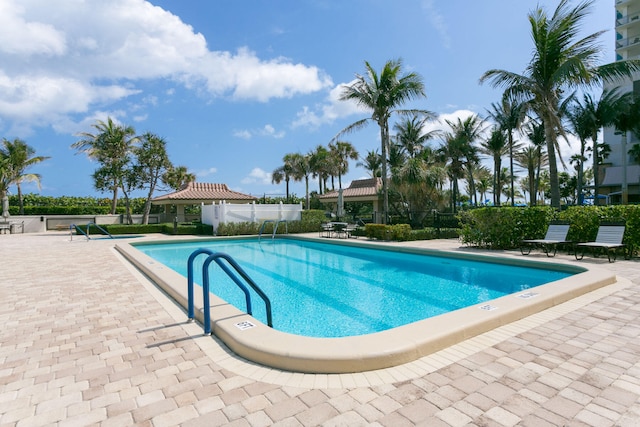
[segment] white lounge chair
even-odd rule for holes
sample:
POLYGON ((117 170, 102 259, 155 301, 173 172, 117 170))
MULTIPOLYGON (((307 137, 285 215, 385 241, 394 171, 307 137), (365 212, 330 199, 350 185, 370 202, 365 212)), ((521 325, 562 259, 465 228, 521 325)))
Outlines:
POLYGON ((582 260, 587 249, 590 249, 596 257, 600 251, 607 254, 608 260, 610 263, 615 262, 617 255, 617 251, 620 249, 625 249, 626 245, 622 243, 625 230, 625 224, 614 223, 606 224, 602 223, 599 227, 595 241, 579 243, 576 246, 575 254, 576 260, 582 260))
POLYGON ((540 247, 548 257, 555 257, 557 250, 557 246, 570 243, 567 239, 567 237, 570 225, 566 223, 553 222, 549 224, 545 237, 542 239, 535 239, 523 240, 521 243, 520 248, 522 255, 528 255, 534 247, 540 247))

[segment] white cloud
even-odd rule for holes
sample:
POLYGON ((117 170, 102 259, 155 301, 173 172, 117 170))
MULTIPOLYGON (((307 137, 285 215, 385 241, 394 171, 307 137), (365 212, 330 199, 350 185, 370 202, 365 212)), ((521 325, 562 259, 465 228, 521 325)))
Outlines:
POLYGON ((217 173, 217 168, 213 167, 208 169, 196 171, 195 174, 198 178, 204 178, 217 173))
POLYGON ((262 128, 254 130, 245 129, 243 130, 237 130, 233 132, 233 136, 239 138, 248 140, 256 136, 261 136, 279 139, 283 138, 287 134, 283 131, 277 131, 272 125, 268 124, 262 128))
POLYGON ((334 87, 329 93, 326 99, 325 103, 310 108, 307 106, 303 107, 303 110, 297 113, 297 119, 292 123, 292 127, 307 127, 315 129, 322 125, 333 123, 336 119, 346 117, 357 114, 363 114, 369 111, 351 101, 342 101, 339 99, 345 87, 354 84, 355 80, 348 83, 342 83, 334 87))
POLYGON ((260 168, 256 167, 249 173, 249 175, 242 179, 241 182, 243 184, 262 184, 271 185, 271 173, 267 172, 260 168))
POLYGON ((443 44, 445 48, 449 49, 451 45, 451 39, 448 32, 448 28, 445 21, 443 17, 440 13, 436 8, 434 0, 424 0, 422 4, 422 8, 424 9, 431 24, 439 34, 443 44))
POLYGON ((114 0, 107 2, 99 0, 44 2, 37 0, 1 0, 0 6, 0 115, 3 119, 34 125, 53 124, 67 114, 86 113, 98 104, 108 104, 138 93, 134 83, 142 79, 170 79, 196 90, 206 89, 204 94, 265 102, 273 98, 286 98, 315 92, 332 85, 331 79, 316 67, 297 63, 282 57, 267 59, 260 58, 246 47, 234 53, 209 50, 204 36, 169 12, 144 0, 114 0))

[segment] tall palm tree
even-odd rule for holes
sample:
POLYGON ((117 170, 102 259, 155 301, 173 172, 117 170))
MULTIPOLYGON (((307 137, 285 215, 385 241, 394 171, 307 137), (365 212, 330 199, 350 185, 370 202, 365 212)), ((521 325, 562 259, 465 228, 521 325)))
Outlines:
POLYGON ((96 133, 83 132, 78 135, 82 138, 73 144, 72 147, 98 161, 101 165, 94 175, 95 187, 100 190, 108 188, 113 193, 111 210, 111 214, 115 214, 118 200, 118 191, 133 149, 138 139, 132 126, 118 125, 109 116, 107 121, 98 120, 92 127, 96 130, 96 133))
POLYGON ((502 128, 498 126, 494 126, 491 131, 490 136, 485 140, 480 142, 480 152, 491 157, 493 161, 493 177, 492 181, 493 195, 493 204, 496 206, 500 206, 500 199, 502 184, 500 180, 500 173, 502 166, 502 157, 509 153, 510 146, 502 128))
POLYGON ((426 97, 424 85, 422 77, 415 73, 402 74, 402 60, 388 60, 379 75, 369 63, 365 61, 366 76, 356 75, 356 82, 344 88, 339 100, 352 100, 358 105, 371 111, 371 117, 357 121, 340 132, 336 138, 345 133, 360 129, 372 121, 380 127, 381 153, 381 170, 383 189, 383 203, 382 222, 386 224, 389 210, 388 193, 387 153, 390 142, 389 127, 389 119, 393 114, 432 115, 426 110, 400 110, 400 106, 413 99, 426 97))
POLYGON ((450 126, 451 130, 445 137, 445 145, 441 148, 441 152, 449 162, 452 182, 453 198, 453 210, 455 213, 458 190, 458 179, 462 178, 465 172, 468 174, 468 182, 470 186, 470 193, 475 196, 475 184, 472 176, 472 172, 475 165, 479 160, 478 151, 473 144, 482 134, 484 122, 476 115, 472 115, 463 120, 459 118, 454 122, 447 120, 444 121, 450 126))
POLYGON ((515 188, 514 183, 514 171, 513 158, 514 152, 517 148, 514 145, 514 131, 518 131, 526 116, 526 105, 513 100, 510 100, 508 96, 503 96, 500 104, 492 103, 492 110, 488 112, 502 130, 506 133, 509 153, 511 181, 511 199, 513 204, 515 188))
POLYGON ((600 178, 599 167, 603 162, 601 145, 598 142, 598 134, 603 127, 614 125, 616 117, 620 111, 624 111, 631 101, 632 93, 623 93, 617 88, 613 89, 605 89, 602 93, 599 99, 595 99, 590 93, 584 93, 582 102, 577 102, 582 114, 583 126, 588 126, 590 130, 589 138, 592 142, 594 185, 594 204, 597 204, 599 192, 600 178))
POLYGON ((309 179, 313 172, 311 168, 310 161, 310 155, 303 155, 299 153, 291 154, 290 160, 292 165, 292 176, 295 182, 305 180, 305 203, 307 211, 310 205, 309 186, 309 179))
POLYGON ((359 153, 351 143, 338 140, 339 141, 334 141, 329 144, 329 150, 331 155, 335 162, 339 185, 339 189, 342 189, 341 176, 349 172, 349 160, 357 160, 359 157, 359 153))
POLYGON ((283 164, 277 168, 272 172, 272 183, 279 184, 284 181, 286 185, 286 198, 288 204, 290 201, 290 194, 289 189, 290 181, 295 171, 295 158, 294 154, 286 154, 283 158, 283 164))
POLYGON ((310 166, 312 173, 312 177, 318 178, 319 189, 318 194, 323 194, 326 190, 326 182, 330 173, 330 168, 329 166, 330 162, 329 158, 330 154, 326 147, 319 145, 314 150, 308 153, 310 166))
MULTIPOLYGON (((579 152, 573 155, 570 160, 575 164, 577 175, 577 179, 576 188, 578 205, 582 205, 584 200, 583 190, 584 172, 584 165, 587 159, 586 155, 587 147, 587 143, 592 134, 592 116, 590 108, 585 105, 575 102, 571 106, 567 112, 567 117, 573 134, 579 139, 580 145, 579 152)), ((595 201, 598 199, 594 199, 594 203, 597 204, 595 201)))
POLYGON ((367 154, 364 158, 360 157, 360 160, 356 164, 357 167, 362 167, 369 172, 369 175, 373 178, 380 177, 381 173, 381 157, 377 150, 372 150, 367 152, 367 154))
POLYGON ((514 153, 514 160, 516 164, 527 171, 527 178, 525 181, 529 188, 527 189, 530 197, 529 204, 531 206, 535 206, 537 197, 536 184, 536 172, 541 161, 539 148, 533 145, 529 145, 519 150, 514 153))
POLYGON ((543 124, 537 122, 532 120, 527 125, 526 135, 530 142, 536 149, 538 162, 536 168, 533 185, 533 191, 535 196, 532 200, 532 206, 537 205, 538 196, 540 195, 540 187, 542 167, 548 165, 548 157, 545 150, 546 142, 545 132, 543 124))
POLYGON ((35 156, 35 149, 20 139, 16 138, 12 141, 3 138, 2 145, 2 150, 8 161, 8 168, 10 179, 10 184, 15 184, 17 188, 17 193, 19 201, 19 214, 24 215, 24 207, 21 186, 22 182, 35 182, 40 189, 40 175, 26 172, 28 168, 50 158, 47 156, 35 156))
POLYGON ((444 134, 444 143, 439 147, 438 152, 443 162, 447 165, 451 188, 451 206, 452 212, 456 211, 457 202, 459 191, 458 180, 464 178, 465 171, 467 171, 466 165, 476 159, 475 151, 471 144, 472 140, 469 139, 464 131, 467 126, 465 123, 477 116, 472 116, 464 122, 458 118, 457 122, 445 121, 452 129, 444 134))
POLYGON ((640 61, 635 60, 617 61, 613 63, 597 66, 597 61, 601 54, 601 49, 597 42, 603 31, 596 32, 578 39, 579 30, 594 0, 581 1, 575 8, 570 8, 570 0, 561 0, 551 18, 542 7, 538 7, 528 15, 534 47, 533 56, 523 74, 496 69, 489 70, 481 76, 480 82, 490 81, 494 87, 504 87, 508 96, 520 101, 527 102, 528 108, 534 111, 544 125, 549 163, 551 206, 560 207, 560 195, 556 148, 558 135, 566 136, 561 121, 561 100, 566 89, 588 86, 632 76, 633 72, 640 70, 640 61))
POLYGON ((621 147, 622 163, 623 167, 621 192, 622 200, 622 204, 628 204, 628 186, 626 168, 629 158, 629 154, 626 148, 627 141, 629 131, 633 131, 636 135, 640 134, 639 128, 640 124, 640 102, 634 101, 626 103, 617 113, 613 121, 614 126, 621 133, 621 147))

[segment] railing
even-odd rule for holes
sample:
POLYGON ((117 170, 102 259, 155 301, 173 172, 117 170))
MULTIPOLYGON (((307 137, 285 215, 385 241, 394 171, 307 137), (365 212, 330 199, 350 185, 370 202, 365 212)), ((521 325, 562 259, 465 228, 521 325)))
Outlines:
POLYGON ((274 225, 271 238, 273 239, 277 233, 278 227, 280 223, 284 223, 286 228, 285 229, 285 233, 288 234, 288 221, 286 220, 264 220, 260 228, 258 236, 260 240, 265 228, 266 224, 269 223, 274 223, 274 225))
POLYGON ((81 234, 85 236, 87 240, 91 240, 90 239, 89 235, 80 228, 77 227, 76 224, 72 224, 69 226, 70 234, 70 240, 74 239, 73 238, 73 231, 74 229, 81 234))
POLYGON ((71 224, 69 227, 70 231, 70 240, 74 239, 73 238, 73 229, 75 229, 77 233, 78 232, 83 235, 88 239, 86 240, 91 240, 90 233, 90 229, 91 225, 95 226, 97 228, 107 235, 112 239, 115 238, 109 232, 94 222, 89 222, 86 227, 86 232, 84 231, 75 224, 71 224))
POLYGON ((227 254, 220 252, 215 253, 208 249, 199 248, 189 256, 187 269, 188 303, 188 317, 190 322, 195 318, 194 297, 194 279, 193 264, 196 257, 203 253, 209 255, 202 265, 203 291, 203 299, 204 335, 211 335, 210 299, 210 291, 209 268, 211 262, 215 262, 233 281, 243 292, 245 296, 247 314, 252 315, 251 293, 238 277, 223 261, 224 260, 231 266, 258 295, 264 301, 266 310, 267 322, 268 326, 273 327, 272 320, 271 303, 268 297, 238 264, 227 254))
POLYGON ((91 225, 95 226, 97 228, 105 234, 109 236, 109 237, 113 239, 114 237, 106 230, 94 222, 89 222, 87 225, 87 235, 88 237, 90 233, 90 229, 91 225))

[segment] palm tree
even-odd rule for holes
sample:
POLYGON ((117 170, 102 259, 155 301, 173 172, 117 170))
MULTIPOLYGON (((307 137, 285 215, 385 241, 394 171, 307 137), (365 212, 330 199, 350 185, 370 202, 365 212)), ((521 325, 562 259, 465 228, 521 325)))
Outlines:
POLYGON ((514 194, 515 190, 514 183, 514 169, 513 162, 514 150, 518 149, 514 145, 514 138, 513 133, 519 129, 524 120, 526 111, 525 104, 510 100, 507 96, 503 96, 501 104, 492 103, 492 111, 489 111, 489 116, 493 118, 500 128, 506 133, 509 153, 511 181, 511 198, 513 207, 514 194))
POLYGON ((292 174, 294 181, 298 181, 305 180, 305 193, 306 209, 308 210, 310 205, 309 186, 309 179, 313 172, 310 165, 310 155, 303 155, 299 153, 291 154, 292 174))
POLYGON ((509 147, 507 139, 503 130, 499 126, 495 126, 491 131, 490 136, 485 140, 480 142, 480 152, 491 157, 493 160, 493 177, 492 181, 493 195, 493 202, 495 206, 500 206, 500 190, 502 186, 500 179, 500 173, 502 166, 502 157, 509 153, 509 147))
POLYGON ((111 214, 115 214, 118 200, 118 192, 135 143, 139 140, 132 126, 117 125, 110 117, 105 121, 99 120, 91 126, 98 131, 94 134, 86 132, 78 134, 82 139, 72 144, 72 148, 87 154, 91 158, 97 160, 101 165, 94 175, 95 186, 99 191, 108 189, 113 192, 111 214))
POLYGON ((528 191, 530 197, 529 206, 535 206, 537 197, 536 184, 536 174, 538 166, 541 162, 539 148, 533 145, 529 145, 514 153, 514 160, 519 166, 527 171, 527 177, 526 182, 529 186, 528 191))
POLYGON ((341 176, 346 174, 349 169, 349 160, 356 160, 359 158, 359 154, 355 148, 351 143, 344 141, 334 141, 329 144, 329 150, 332 157, 335 161, 337 176, 338 174, 339 188, 340 190, 342 188, 341 181, 341 176))
POLYGON ((166 185, 170 187, 171 189, 178 190, 183 187, 192 182, 196 182, 196 175, 188 172, 188 169, 184 166, 174 166, 165 171, 162 177, 162 182, 166 185))
POLYGON ((490 81, 494 87, 505 87, 507 96, 527 103, 528 108, 534 111, 544 125, 549 163, 549 172, 551 188, 551 206, 560 207, 560 195, 556 149, 558 135, 566 136, 561 121, 561 99, 566 89, 613 81, 626 77, 630 78, 634 72, 640 70, 640 61, 635 60, 619 61, 599 66, 595 65, 602 52, 597 42, 603 30, 578 39, 578 31, 594 0, 581 1, 574 9, 569 7, 570 0, 561 0, 553 15, 549 17, 543 8, 538 7, 528 15, 534 45, 533 56, 523 75, 503 70, 493 69, 486 72, 480 77, 480 82, 490 81))
POLYGON ((318 179, 319 190, 318 194, 323 194, 326 190, 326 182, 331 173, 330 162, 330 153, 324 146, 318 145, 315 150, 309 153, 309 162, 313 177, 318 179))
POLYGON ((35 149, 22 140, 16 138, 12 141, 3 138, 2 145, 2 150, 8 161, 8 175, 10 179, 9 185, 15 184, 17 188, 17 193, 19 201, 19 211, 20 215, 24 215, 24 209, 21 185, 24 182, 35 182, 40 189, 40 174, 26 173, 26 170, 30 167, 50 158, 47 156, 34 156, 35 149))
MULTIPOLYGON (((584 172, 584 164, 587 160, 586 153, 588 140, 592 134, 592 116, 590 108, 578 103, 574 103, 567 112, 567 117, 573 133, 580 140, 580 148, 579 152, 571 157, 570 161, 575 164, 577 175, 577 179, 576 188, 578 205, 582 205, 584 200, 583 190, 584 172)), ((594 198, 594 205, 596 200, 594 198)))
POLYGON ((389 208, 388 195, 387 152, 390 144, 389 125, 389 120, 392 114, 431 115, 429 111, 419 110, 403 110, 397 109, 411 99, 426 97, 422 77, 415 73, 401 74, 402 60, 391 60, 386 62, 380 74, 377 73, 369 63, 365 61, 366 76, 357 75, 356 80, 352 85, 345 87, 339 99, 355 101, 358 105, 371 111, 371 117, 357 121, 340 132, 336 138, 343 134, 364 127, 372 120, 380 127, 381 153, 381 170, 383 189, 383 203, 382 222, 386 225, 389 208))
POLYGON ((283 181, 285 181, 286 187, 286 198, 288 204, 290 202, 289 191, 289 187, 290 181, 294 173, 295 169, 295 158, 294 154, 286 154, 283 158, 283 164, 277 168, 272 172, 272 183, 279 184, 283 181))
POLYGON ((627 140, 627 135, 629 131, 633 131, 635 134, 639 134, 640 112, 640 102, 633 101, 625 104, 617 113, 613 121, 615 127, 621 135, 622 159, 622 163, 623 167, 621 192, 622 200, 622 204, 628 204, 628 187, 627 176, 628 152, 626 148, 627 140))
POLYGON ((363 158, 361 157, 359 162, 355 163, 357 167, 362 167, 369 172, 369 175, 373 178, 380 177, 381 173, 380 169, 381 167, 381 156, 377 151, 373 151, 368 151, 366 157, 363 158))
POLYGON ((609 90, 605 89, 598 100, 594 99, 590 93, 584 94, 582 102, 577 104, 581 111, 583 126, 588 126, 590 133, 589 137, 592 142, 594 187, 594 204, 597 204, 598 199, 600 178, 599 167, 603 160, 601 146, 598 142, 598 134, 603 127, 614 125, 614 122, 618 113, 624 110, 631 100, 631 93, 621 93, 617 88, 609 90))
POLYGON ((451 131, 445 134, 445 143, 440 149, 440 153, 449 164, 450 177, 452 181, 452 209, 455 213, 457 197, 459 193, 458 188, 458 179, 463 178, 465 170, 469 176, 470 192, 475 196, 475 184, 471 176, 474 165, 479 161, 478 152, 472 143, 480 136, 483 131, 483 122, 477 115, 473 115, 466 118, 464 121, 459 118, 454 122, 447 120, 444 121, 450 126, 451 131))

